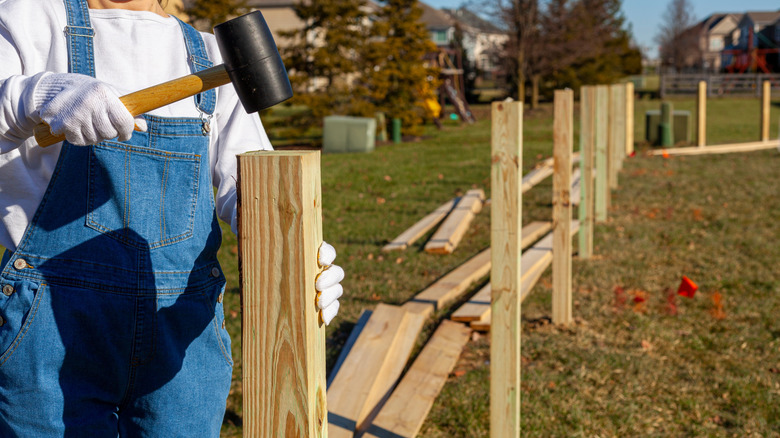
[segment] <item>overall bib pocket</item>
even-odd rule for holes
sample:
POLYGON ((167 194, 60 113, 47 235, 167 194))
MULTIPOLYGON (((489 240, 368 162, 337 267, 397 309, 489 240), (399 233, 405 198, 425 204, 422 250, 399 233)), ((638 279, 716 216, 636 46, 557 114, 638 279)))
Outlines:
POLYGON ((103 142, 91 147, 89 165, 87 226, 135 248, 157 248, 187 239, 192 236, 198 195, 200 155, 166 151, 114 142, 103 142))
POLYGON ((7 281, 3 279, 0 283, 3 292, 0 296, 0 335, 0 366, 2 366, 20 346, 35 320, 40 302, 45 286, 31 281, 7 281))

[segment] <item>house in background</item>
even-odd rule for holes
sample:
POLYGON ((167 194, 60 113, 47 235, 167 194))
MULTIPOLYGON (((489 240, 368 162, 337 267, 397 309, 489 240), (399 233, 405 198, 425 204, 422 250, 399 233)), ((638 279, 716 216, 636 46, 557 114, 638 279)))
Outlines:
POLYGON ((507 33, 496 26, 466 8, 462 7, 457 9, 443 9, 455 22, 456 34, 458 26, 462 33, 462 44, 467 57, 466 61, 472 63, 479 73, 479 79, 494 81, 503 79, 505 72, 500 62, 503 52, 503 48, 509 39, 507 33))
POLYGON ((701 71, 708 72, 719 72, 722 68, 722 51, 726 46, 727 39, 737 27, 739 16, 738 14, 724 13, 714 13, 698 23, 692 28, 697 37, 697 41, 698 53, 694 62, 701 71))

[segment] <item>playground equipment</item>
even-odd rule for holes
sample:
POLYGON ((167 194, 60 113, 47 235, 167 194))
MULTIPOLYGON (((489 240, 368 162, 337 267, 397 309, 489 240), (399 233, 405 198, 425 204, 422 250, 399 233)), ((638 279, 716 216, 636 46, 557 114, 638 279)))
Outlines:
POLYGON ((731 63, 725 67, 725 71, 732 73, 759 72, 772 73, 766 58, 768 54, 776 53, 780 53, 780 49, 771 41, 759 33, 757 37, 769 45, 776 46, 772 48, 759 48, 755 46, 756 35, 752 27, 748 27, 747 47, 744 49, 727 49, 722 51, 723 56, 731 59, 731 63))

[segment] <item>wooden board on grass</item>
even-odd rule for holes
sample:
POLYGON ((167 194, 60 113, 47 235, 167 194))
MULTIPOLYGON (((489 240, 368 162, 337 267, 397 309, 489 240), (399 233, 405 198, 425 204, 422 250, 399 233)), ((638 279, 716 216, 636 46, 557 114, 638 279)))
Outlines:
POLYGON ((479 212, 482 208, 482 204, 485 198, 483 189, 473 189, 468 191, 453 210, 447 217, 425 246, 425 251, 429 253, 442 254, 450 254, 455 250, 472 221, 475 214, 479 212))
POLYGON ((348 355, 335 376, 327 391, 328 415, 328 434, 330 438, 352 437, 357 429, 366 427, 371 414, 376 411, 395 384, 405 366, 424 321, 422 316, 408 312, 400 307, 380 303, 373 312, 348 355))
POLYGON ((364 437, 382 438, 386 437, 401 438, 412 438, 417 435, 435 400, 445 383, 449 374, 455 366, 465 344, 469 338, 470 330, 467 326, 444 319, 431 338, 369 427, 364 437))
POLYGON ((442 205, 416 223, 411 227, 402 233, 381 249, 386 252, 397 250, 404 250, 442 221, 452 210, 461 198, 456 198, 442 205))
POLYGON ((402 306, 409 311, 427 316, 447 306, 465 293, 472 284, 490 272, 491 262, 490 247, 467 261, 435 282, 402 306))
MULTIPOLYGON (((490 291, 490 283, 484 287, 467 302, 457 310, 451 317, 452 320, 457 321, 467 322, 479 320, 485 312, 489 310, 491 304, 490 291)), ((521 246, 526 248, 536 241, 551 229, 551 222, 545 222, 537 221, 523 227, 521 246)), ((528 268, 523 266, 524 270, 528 268)))

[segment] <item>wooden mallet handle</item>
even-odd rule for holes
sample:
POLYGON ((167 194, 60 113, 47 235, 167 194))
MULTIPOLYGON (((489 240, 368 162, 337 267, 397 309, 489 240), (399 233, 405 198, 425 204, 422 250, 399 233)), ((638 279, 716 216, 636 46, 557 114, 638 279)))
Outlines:
MULTIPOLYGON (((134 117, 177 101, 214 88, 229 83, 230 79, 223 64, 204 70, 122 96, 120 99, 134 117)), ((34 129, 34 135, 39 146, 46 147, 65 140, 65 136, 52 134, 48 125, 40 122, 34 129)))

